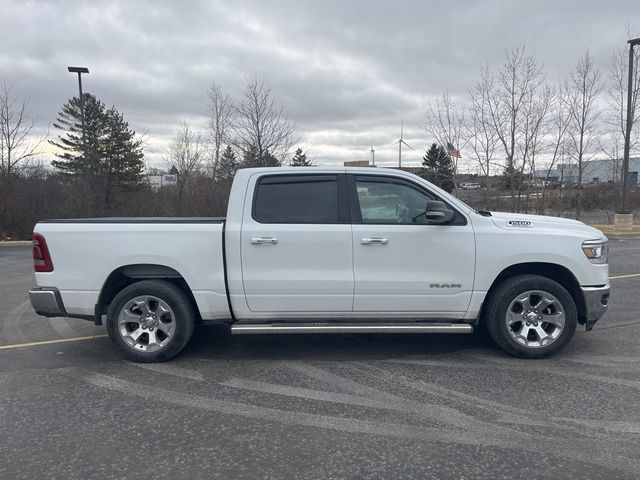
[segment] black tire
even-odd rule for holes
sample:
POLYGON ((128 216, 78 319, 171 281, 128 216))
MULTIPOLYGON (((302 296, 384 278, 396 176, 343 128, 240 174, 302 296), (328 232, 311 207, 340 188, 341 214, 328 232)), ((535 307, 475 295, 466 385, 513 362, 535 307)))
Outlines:
MULTIPOLYGON (((520 358, 542 358, 553 354, 564 348, 574 335, 577 323, 577 310, 574 300, 564 287, 551 279, 542 276, 526 274, 508 278, 498 285, 491 295, 484 310, 482 320, 486 325, 487 331, 496 344, 508 353, 520 358), (532 291, 546 292, 556 298, 564 314, 564 326, 558 336, 547 345, 535 346, 526 346, 514 339, 511 328, 517 329, 518 325, 511 327, 507 325, 507 316, 509 308, 518 298, 532 291)), ((535 343, 536 333, 532 332, 532 343, 535 343)), ((524 310, 521 312, 515 311, 516 316, 524 315, 524 310)), ((540 321, 541 329, 544 322, 540 321)), ((528 343, 524 340, 520 341, 528 343)))
MULTIPOLYGON (((195 315, 192 303, 182 290, 167 281, 157 280, 143 280, 127 286, 115 296, 108 309, 106 326, 108 335, 113 343, 131 360, 144 363, 160 362, 168 360, 180 352, 188 342, 192 335, 195 324, 195 315), (128 326, 119 325, 119 317, 125 306, 136 298, 145 296, 160 300, 170 308, 171 313, 169 322, 172 329, 171 335, 166 335, 164 331, 155 326, 156 335, 165 335, 166 344, 159 346, 153 345, 154 351, 146 351, 136 348, 125 341, 121 331, 128 326)), ((143 343, 145 333, 149 344, 149 333, 154 327, 145 327, 145 332, 141 334, 143 343)), ((140 343, 139 348, 145 348, 140 343)), ((135 327, 135 321, 131 324, 135 327)))

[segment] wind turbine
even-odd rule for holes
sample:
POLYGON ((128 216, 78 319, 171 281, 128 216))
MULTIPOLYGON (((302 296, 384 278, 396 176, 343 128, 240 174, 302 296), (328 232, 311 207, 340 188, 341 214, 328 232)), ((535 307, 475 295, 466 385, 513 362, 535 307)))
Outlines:
POLYGON ((398 154, 399 156, 398 165, 400 169, 402 166, 402 146, 403 144, 411 149, 415 151, 415 149, 405 142, 403 138, 403 122, 402 120, 401 126, 401 130, 400 139, 392 145, 398 145, 398 154))
POLYGON ((371 164, 374 168, 375 166, 375 152, 373 144, 373 142, 372 141, 370 153, 371 153, 371 160, 372 162, 371 164))

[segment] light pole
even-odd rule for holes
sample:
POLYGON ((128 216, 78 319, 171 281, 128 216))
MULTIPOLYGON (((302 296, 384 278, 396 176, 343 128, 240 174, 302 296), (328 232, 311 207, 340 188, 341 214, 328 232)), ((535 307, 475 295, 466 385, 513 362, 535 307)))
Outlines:
POLYGON ((87 160, 86 159, 86 152, 85 129, 84 106, 84 101, 83 96, 81 75, 84 73, 88 74, 89 72, 88 68, 84 67, 73 67, 69 66, 67 70, 71 73, 77 73, 78 79, 79 93, 81 116, 82 135, 83 151, 83 159, 87 160))
POLYGON ((628 201, 628 193, 629 189, 628 174, 630 150, 630 141, 633 122, 632 99, 634 58, 633 50, 635 45, 640 45, 640 38, 636 38, 628 41, 629 45, 629 70, 628 74, 627 107, 626 127, 622 179, 623 178, 622 204, 621 213, 630 213, 628 201))
POLYGON ((634 75, 634 46, 640 45, 640 38, 628 40, 629 46, 629 55, 627 101, 627 109, 625 138, 624 153, 621 178, 622 182, 622 195, 620 209, 616 214, 614 220, 614 226, 615 230, 626 231, 631 231, 633 228, 633 216, 629 204, 629 180, 628 175, 629 167, 630 145, 631 133, 633 122, 632 95, 634 75))

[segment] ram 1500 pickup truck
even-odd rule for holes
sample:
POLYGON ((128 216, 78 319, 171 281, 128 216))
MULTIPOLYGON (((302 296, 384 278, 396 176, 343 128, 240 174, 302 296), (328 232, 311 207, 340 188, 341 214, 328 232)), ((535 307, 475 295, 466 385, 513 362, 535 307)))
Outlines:
POLYGON ((30 301, 38 315, 87 318, 99 324, 106 318, 106 329, 113 343, 132 359, 144 362, 164 361, 176 355, 188 342, 198 323, 223 322, 236 334, 292 333, 397 332, 468 333, 482 325, 498 346, 518 357, 537 358, 556 352, 570 341, 579 323, 589 330, 608 308, 609 288, 606 236, 577 220, 476 210, 416 175, 393 169, 296 167, 243 169, 236 174, 230 194, 226 218, 111 218, 40 221, 33 233, 33 255, 37 287, 29 291, 30 301))

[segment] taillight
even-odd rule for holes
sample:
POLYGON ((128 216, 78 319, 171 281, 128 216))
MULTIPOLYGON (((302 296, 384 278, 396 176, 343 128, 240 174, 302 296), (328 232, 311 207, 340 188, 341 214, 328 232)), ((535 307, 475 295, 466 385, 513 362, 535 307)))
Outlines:
POLYGON ((34 233, 32 237, 32 250, 34 265, 34 270, 37 272, 53 272, 53 266, 46 242, 42 235, 34 233))

